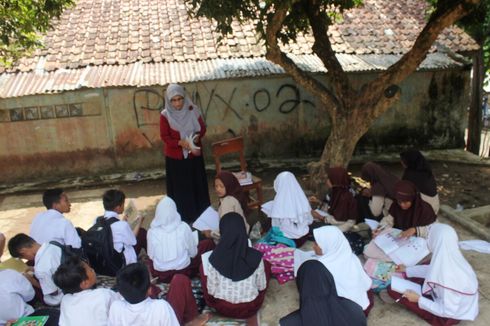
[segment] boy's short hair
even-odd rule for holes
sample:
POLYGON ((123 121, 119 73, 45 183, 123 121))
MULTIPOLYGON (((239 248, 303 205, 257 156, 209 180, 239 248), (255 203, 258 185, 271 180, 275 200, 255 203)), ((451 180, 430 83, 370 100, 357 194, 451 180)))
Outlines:
POLYGON ((58 267, 56 271, 53 275, 53 280, 56 285, 62 290, 64 294, 71 294, 81 292, 80 284, 88 278, 83 262, 78 256, 69 256, 65 262, 58 267))
POLYGON ((65 191, 61 188, 57 188, 53 189, 50 189, 46 190, 43 194, 43 198, 42 198, 44 206, 48 209, 52 209, 54 203, 56 203, 60 201, 61 197, 61 194, 65 191))
POLYGON ((119 293, 123 296, 125 300, 131 304, 136 304, 143 301, 147 298, 147 292, 150 286, 150 281, 148 268, 142 263, 133 263, 126 266, 119 271, 117 275, 117 286, 119 293))
POLYGON ((105 192, 103 196, 103 205, 105 210, 112 211, 118 206, 122 205, 124 202, 126 197, 124 193, 124 192, 114 189, 110 189, 105 192))
POLYGON ((29 248, 33 246, 36 242, 36 241, 27 235, 23 233, 19 233, 9 240, 8 244, 8 248, 11 256, 15 258, 20 258, 20 253, 18 252, 24 248, 29 248))

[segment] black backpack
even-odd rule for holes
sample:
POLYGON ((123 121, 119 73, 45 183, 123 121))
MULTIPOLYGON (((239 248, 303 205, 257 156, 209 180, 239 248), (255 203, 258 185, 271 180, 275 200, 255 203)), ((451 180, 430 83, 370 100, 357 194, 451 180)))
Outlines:
POLYGON ((87 260, 83 252, 83 248, 77 249, 74 248, 70 245, 64 245, 58 242, 53 240, 48 243, 51 244, 60 248, 61 252, 60 265, 66 262, 67 259, 72 256, 77 256, 83 260, 87 260))
POLYGON ((118 270, 125 265, 124 250, 119 253, 114 249, 113 238, 111 227, 112 224, 119 221, 116 217, 112 217, 106 220, 102 215, 96 219, 96 223, 82 235, 82 244, 83 250, 88 259, 90 264, 97 274, 111 276, 115 276, 118 270))

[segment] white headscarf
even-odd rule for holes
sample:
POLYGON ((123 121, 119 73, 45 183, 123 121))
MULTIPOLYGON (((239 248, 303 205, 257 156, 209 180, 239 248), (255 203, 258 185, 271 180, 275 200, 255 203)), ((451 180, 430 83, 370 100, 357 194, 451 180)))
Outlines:
POLYGON ((457 292, 464 295, 475 295, 478 291, 478 283, 476 275, 471 266, 463 256, 458 245, 458 237, 455 231, 451 226, 445 224, 437 223, 430 227, 428 239, 428 248, 432 253, 432 257, 428 272, 425 279, 422 290, 425 293, 431 291, 435 285, 457 292))
POLYGON ((183 250, 182 243, 186 229, 190 229, 186 223, 181 221, 181 217, 177 210, 175 202, 168 196, 165 196, 158 204, 156 208, 155 217, 150 226, 148 233, 148 246, 152 248, 152 256, 157 256, 161 262, 170 261, 176 259, 183 250))
MULTIPOLYGON (((175 84, 169 84, 166 91, 165 98, 165 109, 160 113, 167 118, 170 126, 173 130, 179 131, 181 140, 200 131, 201 129, 198 119, 200 116, 200 110, 191 100, 186 94, 182 86, 175 84), (176 96, 182 96, 184 99, 184 105, 181 110, 177 110, 172 106, 171 99, 176 96)), ((184 158, 187 158, 189 151, 183 149, 184 158)))
POLYGON ((274 218, 290 219, 295 223, 302 223, 307 220, 312 220, 310 204, 304 192, 295 177, 291 172, 286 171, 280 173, 276 178, 274 182, 274 189, 276 194, 271 207, 271 212, 269 217, 274 218))
POLYGON ((325 226, 313 230, 314 237, 316 242, 321 249, 324 255, 319 258, 319 261, 323 263, 333 276, 335 281, 337 294, 359 304, 364 311, 369 306, 370 302, 366 293, 370 289, 372 282, 371 278, 365 272, 358 258, 353 252, 347 240, 341 231, 336 226, 325 226))

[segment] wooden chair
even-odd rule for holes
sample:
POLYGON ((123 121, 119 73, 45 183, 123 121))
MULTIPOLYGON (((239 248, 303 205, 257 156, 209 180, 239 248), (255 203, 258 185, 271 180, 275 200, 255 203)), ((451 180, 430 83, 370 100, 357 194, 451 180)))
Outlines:
MULTIPOLYGON (((221 170, 221 156, 229 154, 238 154, 240 163, 240 167, 241 171, 247 172, 247 164, 244 155, 244 146, 243 137, 239 136, 240 137, 236 137, 216 142, 212 144, 212 152, 215 160, 216 170, 218 174, 221 170)), ((251 208, 260 208, 263 202, 262 184, 262 180, 257 177, 252 175, 252 184, 246 185, 242 185, 242 189, 247 193, 249 197, 249 201, 248 206, 251 208), (250 193, 251 190, 254 190, 256 194, 256 198, 252 197, 250 193)))

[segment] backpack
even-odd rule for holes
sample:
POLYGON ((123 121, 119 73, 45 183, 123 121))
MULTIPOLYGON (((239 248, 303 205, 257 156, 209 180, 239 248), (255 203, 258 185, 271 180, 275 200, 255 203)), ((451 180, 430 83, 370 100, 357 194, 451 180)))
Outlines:
POLYGON ((113 238, 111 227, 112 224, 119 221, 119 219, 112 217, 106 220, 104 216, 100 216, 96 219, 96 223, 82 235, 82 246, 85 254, 89 260, 90 264, 97 274, 111 276, 115 276, 118 270, 122 268, 125 264, 124 249, 119 253, 114 249, 113 238))
POLYGON ((66 262, 67 259, 71 256, 77 256, 81 258, 83 260, 87 260, 84 256, 82 248, 78 249, 73 248, 71 245, 64 245, 57 241, 52 240, 48 243, 51 244, 61 249, 61 252, 60 265, 66 262))

